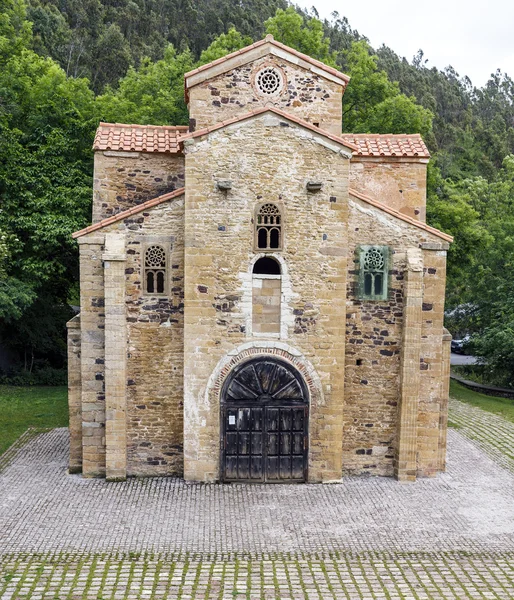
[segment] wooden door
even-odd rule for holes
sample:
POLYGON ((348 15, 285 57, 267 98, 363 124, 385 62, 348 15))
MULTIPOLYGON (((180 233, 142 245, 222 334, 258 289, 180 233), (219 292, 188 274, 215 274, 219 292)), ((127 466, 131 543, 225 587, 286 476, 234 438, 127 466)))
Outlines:
POLYGON ((308 407, 305 386, 301 377, 291 366, 273 359, 258 359, 245 364, 233 373, 224 387, 222 408, 221 469, 223 482, 302 482, 306 480, 308 428, 308 407))

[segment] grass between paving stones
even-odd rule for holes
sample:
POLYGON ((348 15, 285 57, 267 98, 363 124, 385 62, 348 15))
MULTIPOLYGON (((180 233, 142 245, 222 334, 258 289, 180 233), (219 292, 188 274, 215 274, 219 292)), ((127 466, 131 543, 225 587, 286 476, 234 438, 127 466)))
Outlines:
POLYGON ((63 386, 55 387, 24 387, 0 386, 0 455, 4 453, 28 428, 43 429, 68 426, 67 388, 63 386))
POLYGON ((454 551, 450 552, 372 552, 356 553, 338 552, 292 556, 285 554, 223 558, 212 556, 147 554, 135 560, 115 553, 73 555, 75 553, 0 555, 0 598, 19 600, 37 596, 59 600, 87 599, 110 600, 125 598, 144 600, 173 598, 177 600, 280 599, 326 600, 332 598, 351 600, 363 599, 388 600, 427 600, 431 598, 455 598, 473 600, 506 600, 514 597, 514 552, 477 553, 454 551))
POLYGON ((452 379, 450 382, 450 396, 462 402, 475 406, 484 410, 498 415, 509 421, 514 422, 514 400, 506 398, 491 396, 476 392, 465 387, 452 379))

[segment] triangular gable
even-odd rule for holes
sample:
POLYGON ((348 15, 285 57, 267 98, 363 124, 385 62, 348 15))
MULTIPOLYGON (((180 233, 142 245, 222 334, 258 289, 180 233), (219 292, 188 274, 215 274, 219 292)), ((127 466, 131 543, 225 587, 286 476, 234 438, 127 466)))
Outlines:
POLYGON ((184 187, 179 189, 155 198, 138 205, 98 222, 72 234, 72 238, 76 239, 82 236, 101 229, 116 222, 121 221, 129 217, 156 206, 167 201, 177 198, 183 195, 185 191, 184 187))
POLYGON ((371 198, 370 197, 355 190, 349 188, 349 195, 370 205, 392 216, 410 224, 416 227, 439 237, 448 242, 453 242, 453 237, 416 219, 403 214, 396 210, 391 208, 384 204, 371 198))
POLYGON ((233 124, 247 120, 266 113, 272 113, 281 118, 297 125, 331 141, 335 142, 351 151, 358 151, 359 147, 351 142, 345 140, 341 137, 330 133, 308 122, 298 118, 275 107, 265 106, 236 117, 196 131, 184 135, 180 137, 180 143, 192 139, 204 136, 233 124))
POLYGON ((344 89, 351 78, 340 71, 306 55, 275 40, 272 35, 267 35, 264 39, 189 72, 184 75, 186 102, 188 98, 188 90, 208 79, 227 72, 238 66, 254 61, 268 54, 272 54, 304 68, 331 81, 340 84, 344 89))

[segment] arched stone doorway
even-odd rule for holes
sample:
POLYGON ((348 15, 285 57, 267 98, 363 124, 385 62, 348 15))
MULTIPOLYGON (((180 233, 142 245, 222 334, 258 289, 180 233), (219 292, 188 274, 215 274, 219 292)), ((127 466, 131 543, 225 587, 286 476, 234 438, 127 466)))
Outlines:
POLYGON ((222 388, 221 401, 221 480, 227 482, 261 482, 278 483, 305 482, 307 478, 308 435, 309 411, 307 386, 301 374, 291 365, 274 357, 260 357, 238 364, 228 376, 222 388))

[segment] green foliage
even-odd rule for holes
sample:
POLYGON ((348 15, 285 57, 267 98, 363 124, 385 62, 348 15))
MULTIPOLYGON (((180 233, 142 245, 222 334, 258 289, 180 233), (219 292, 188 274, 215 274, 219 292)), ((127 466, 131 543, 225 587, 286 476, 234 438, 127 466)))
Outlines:
POLYGON ((512 399, 491 396, 479 393, 465 387, 453 380, 450 380, 450 396, 458 400, 500 416, 510 421, 514 422, 514 403, 512 399))
POLYGON ((345 93, 343 105, 343 130, 358 133, 374 132, 379 133, 420 133, 426 136, 430 133, 433 114, 430 111, 416 104, 415 100, 400 93, 399 86, 389 80, 386 72, 378 69, 378 57, 372 54, 368 44, 364 41, 352 42, 351 48, 346 58, 347 68, 347 74, 352 78, 345 93))
POLYGON ((24 0, 0 0, 0 69, 10 57, 18 53, 29 44, 31 34, 31 28, 30 24, 26 19, 26 6, 24 0))
POLYGON ((171 44, 166 50, 164 58, 156 62, 145 60, 138 70, 130 68, 128 73, 121 81, 118 89, 114 90, 109 88, 104 94, 96 98, 96 113, 101 121, 118 122, 161 125, 166 124, 187 124, 188 120, 187 108, 184 99, 184 84, 183 79, 184 73, 193 68, 193 60, 190 52, 186 50, 179 55, 171 44))
POLYGON ((78 77, 88 77, 97 93, 103 92, 105 84, 115 88, 120 78, 124 76, 129 65, 137 67, 147 58, 154 62, 161 60, 167 47, 171 44, 181 52, 190 48, 194 62, 198 60, 202 52, 221 34, 230 35, 230 29, 234 27, 246 38, 260 39, 264 32, 264 21, 275 14, 277 8, 287 8, 287 0, 149 0, 119 0, 114 3, 103 0, 29 0, 29 18, 33 22, 35 35, 33 47, 38 53, 53 58, 65 71, 67 75, 78 77))
POLYGON ((67 383, 67 372, 65 368, 57 369, 52 367, 45 366, 37 368, 32 372, 25 370, 20 370, 12 369, 5 373, 0 370, 0 386, 18 386, 22 387, 31 386, 65 386, 67 383))
POLYGON ((387 133, 422 133, 434 157, 429 168, 427 210, 429 223, 456 236, 448 260, 448 307, 468 305, 465 328, 473 332, 477 351, 489 361, 495 377, 511 382, 511 328, 514 321, 512 272, 514 261, 514 81, 498 71, 481 90, 450 67, 443 71, 427 68, 422 51, 409 63, 384 46, 375 53, 343 16, 334 13, 330 21, 321 22, 314 8, 308 12, 293 8, 284 0, 120 0, 113 4, 102 0, 26 0, 0 0, 0 339, 7 340, 19 353, 28 369, 39 367, 42 357, 60 366, 65 358, 64 324, 71 314, 68 304, 77 292, 77 250, 69 235, 90 221, 92 160, 91 145, 98 120, 159 124, 186 124, 188 116, 183 94, 183 74, 189 70, 237 50, 270 32, 279 40, 352 76, 343 101, 344 131, 387 133))
POLYGON ((244 36, 233 27, 231 27, 228 32, 217 37, 208 48, 201 53, 199 63, 201 65, 209 63, 238 50, 253 43, 253 40, 248 36, 244 36))
POLYGON ((113 78, 117 81, 126 74, 128 69, 132 62, 132 58, 128 41, 126 40, 117 24, 113 23, 100 35, 93 53, 93 59, 95 67, 91 80, 94 90, 102 90, 104 86, 113 80, 113 78))
POLYGON ((510 298, 504 299, 505 303, 500 307, 496 302, 497 313, 492 324, 486 327, 475 336, 473 342, 473 350, 476 355, 483 357, 486 362, 489 381, 514 388, 514 301, 510 298))
POLYGON ((78 272, 76 248, 70 234, 90 221, 91 177, 91 137, 94 131, 92 118, 93 96, 86 81, 71 79, 50 59, 43 58, 28 50, 12 56, 0 73, 0 97, 4 98, 3 111, 0 117, 0 228, 4 236, 3 266, 4 276, 0 284, 0 338, 22 354, 28 352, 32 356, 47 352, 58 357, 61 364, 64 359, 64 324, 70 313, 66 300, 78 272))
POLYGON ((274 17, 269 18, 265 23, 266 29, 266 33, 273 35, 275 39, 301 52, 321 61, 330 66, 336 66, 336 54, 330 51, 330 40, 324 36, 324 31, 323 24, 318 19, 313 17, 309 18, 301 15, 290 5, 286 10, 278 9, 274 17))

